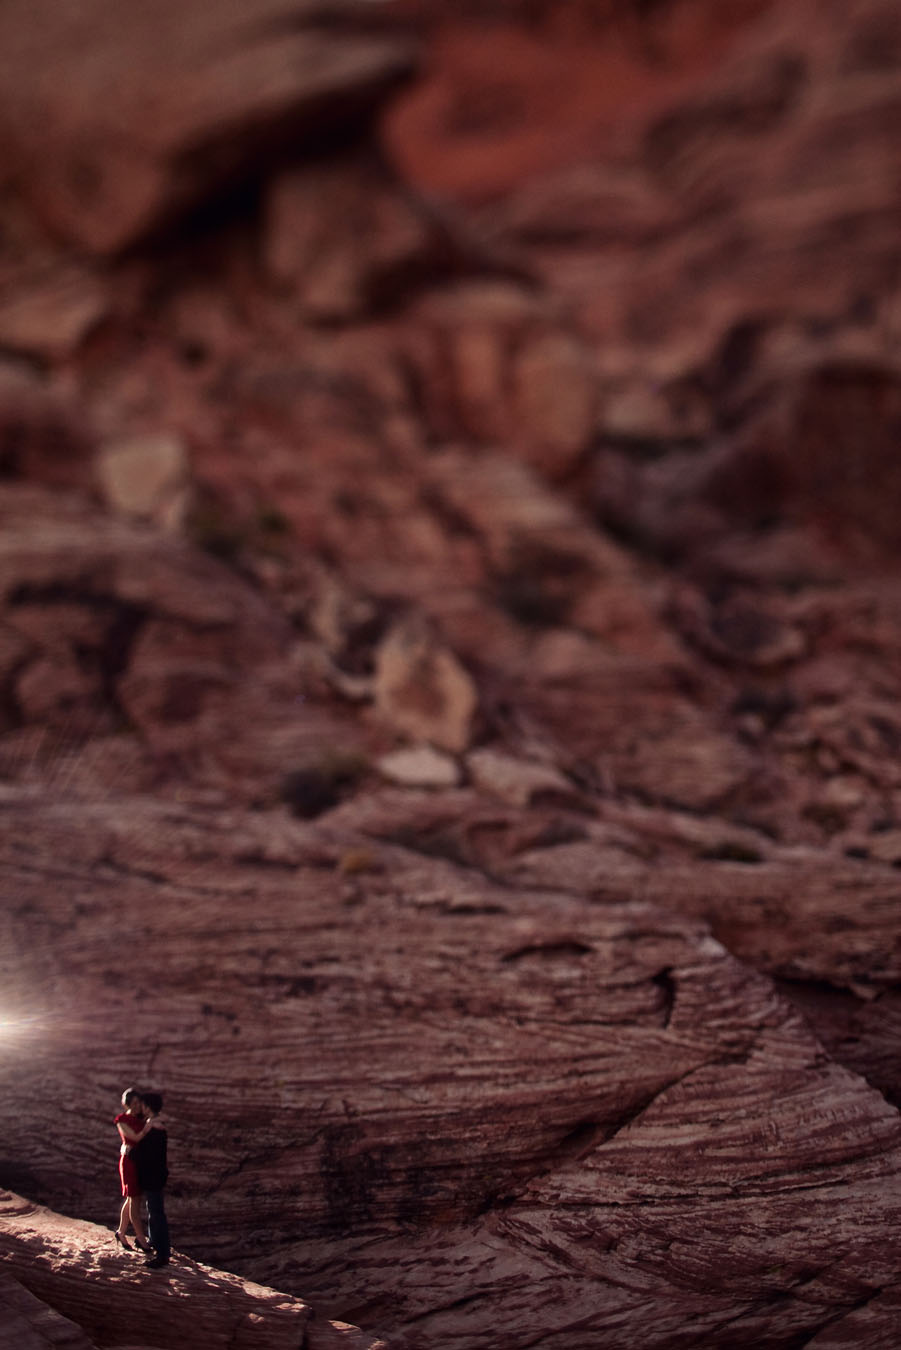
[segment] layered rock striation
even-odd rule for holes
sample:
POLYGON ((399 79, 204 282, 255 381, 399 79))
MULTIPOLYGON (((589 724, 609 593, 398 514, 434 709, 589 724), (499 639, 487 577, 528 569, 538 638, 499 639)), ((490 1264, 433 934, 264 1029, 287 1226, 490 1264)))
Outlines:
POLYGON ((178 1344, 201 1336, 205 1344, 247 1350, 338 1350, 386 1350, 384 1344, 345 1324, 316 1320, 310 1308, 298 1300, 182 1258, 178 1252, 164 1272, 146 1269, 138 1254, 127 1255, 112 1244, 112 1233, 89 1223, 61 1216, 5 1191, 0 1196, 0 1300, 5 1311, 4 1343, 19 1350, 37 1350, 51 1346, 79 1350, 113 1344, 135 1350, 178 1344))
POLYGON ((674 1309, 714 1344, 734 1343, 736 1319, 787 1342, 892 1282, 893 1255, 883 1236, 897 1221, 901 1124, 883 1095, 831 1059, 795 1009, 697 923, 643 899, 583 896, 489 880, 474 870, 339 828, 142 802, 84 805, 35 799, 19 790, 3 800, 10 841, 3 868, 17 901, 3 945, 19 949, 31 934, 31 956, 5 975, 9 1014, 3 1066, 19 1116, 5 1123, 6 1169, 18 1170, 19 1184, 100 1220, 115 1211, 115 1132, 100 1126, 119 1082, 135 1076, 174 1086, 172 1220, 179 1245, 279 1287, 300 1289, 329 1315, 370 1323, 394 1344, 477 1345, 497 1315, 518 1344, 537 1325, 552 1343, 589 1346, 627 1322, 642 1345, 667 1345, 674 1309), (62 1138, 33 1129, 49 1080, 57 1096, 81 1101, 62 1138), (83 1061, 99 1065, 96 1081, 84 1083, 83 1061))

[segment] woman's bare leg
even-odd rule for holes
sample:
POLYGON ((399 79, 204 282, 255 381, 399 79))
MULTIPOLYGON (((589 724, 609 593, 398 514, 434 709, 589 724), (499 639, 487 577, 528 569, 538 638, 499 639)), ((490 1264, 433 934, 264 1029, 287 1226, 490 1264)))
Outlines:
POLYGON ((130 1200, 127 1196, 122 1203, 118 1228, 118 1232, 119 1236, 124 1238, 127 1233, 129 1218, 130 1200))
POLYGON ((138 1242, 142 1246, 148 1245, 142 1222, 140 1210, 141 1206, 141 1197, 129 1197, 127 1201, 129 1212, 130 1221, 138 1242))

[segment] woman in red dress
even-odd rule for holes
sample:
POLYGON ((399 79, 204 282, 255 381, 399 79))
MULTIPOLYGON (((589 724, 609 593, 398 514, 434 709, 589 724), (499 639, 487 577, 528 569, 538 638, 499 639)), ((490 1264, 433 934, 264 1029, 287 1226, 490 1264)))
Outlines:
POLYGON ((141 1109, 143 1104, 139 1093, 133 1088, 124 1091, 121 1101, 125 1110, 114 1118, 122 1142, 120 1150, 119 1170, 123 1199, 118 1229, 115 1234, 116 1242, 128 1250, 132 1249, 126 1238, 129 1222, 134 1230, 136 1246, 149 1253, 152 1249, 146 1239, 140 1215, 141 1195, 136 1168, 130 1149, 152 1128, 150 1120, 145 1122, 141 1109))

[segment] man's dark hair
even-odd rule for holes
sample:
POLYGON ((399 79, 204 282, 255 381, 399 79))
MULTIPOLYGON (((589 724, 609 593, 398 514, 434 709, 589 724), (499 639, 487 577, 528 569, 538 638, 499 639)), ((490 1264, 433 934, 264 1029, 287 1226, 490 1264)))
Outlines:
POLYGON ((153 1114, 157 1114, 162 1110, 163 1104, 163 1099, 161 1094, 153 1092, 145 1092, 141 1094, 143 1102, 153 1114))

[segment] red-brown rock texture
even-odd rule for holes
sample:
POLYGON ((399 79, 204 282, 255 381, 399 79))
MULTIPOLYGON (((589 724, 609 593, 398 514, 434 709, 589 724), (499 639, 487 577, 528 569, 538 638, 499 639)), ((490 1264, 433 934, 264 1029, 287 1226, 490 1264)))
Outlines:
POLYGON ((901 570, 899 564, 901 20, 891 0, 463 2, 256 0, 219 4, 9 0, 0 13, 0 1179, 0 1293, 12 1346, 121 1347, 146 1315, 154 1350, 188 1344, 453 1350, 895 1347, 899 1330, 901 1179, 901 570), (115 1104, 131 1081, 165 1092, 171 1135, 170 1215, 178 1256, 168 1275, 116 1258, 108 1232, 117 1215, 115 1104))
POLYGON ((323 1321, 298 1299, 181 1258, 178 1253, 165 1272, 146 1269, 138 1254, 127 1255, 116 1248, 108 1231, 85 1222, 62 1217, 8 1192, 0 1192, 0 1304, 6 1313, 4 1333, 16 1350, 37 1350, 44 1345, 76 1350, 112 1344, 132 1350, 152 1350, 152 1346, 184 1344, 196 1338, 208 1346, 232 1350, 384 1350, 386 1346, 347 1324, 323 1321))

